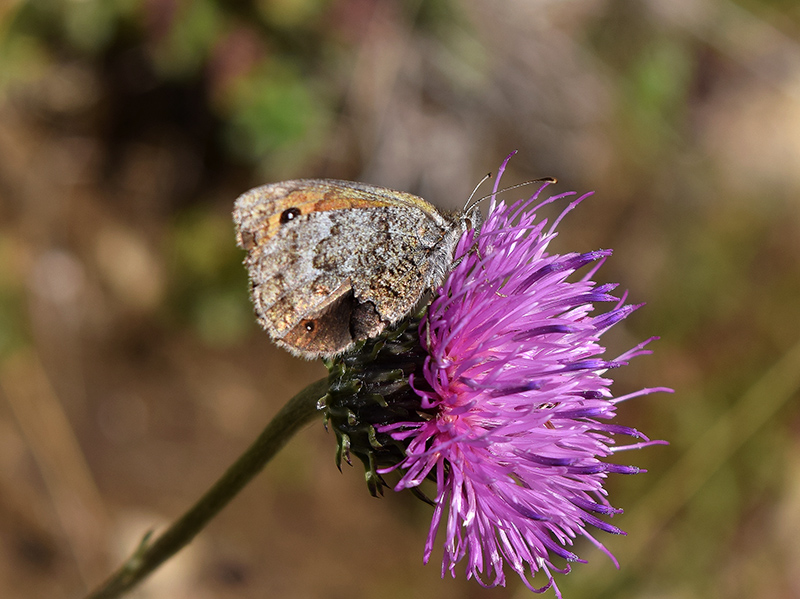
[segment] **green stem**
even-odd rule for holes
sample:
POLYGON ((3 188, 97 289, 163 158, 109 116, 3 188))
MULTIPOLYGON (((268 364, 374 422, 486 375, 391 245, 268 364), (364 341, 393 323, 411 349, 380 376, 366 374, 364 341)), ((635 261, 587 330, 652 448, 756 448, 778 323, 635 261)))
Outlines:
POLYGON ((143 539, 139 547, 129 559, 100 586, 88 595, 85 599, 109 599, 120 597, 190 542, 204 527, 214 517, 252 480, 293 435, 317 413, 317 401, 328 392, 328 379, 322 379, 310 385, 291 399, 276 415, 256 440, 246 451, 203 496, 199 501, 157 538, 150 543, 150 532, 143 539))

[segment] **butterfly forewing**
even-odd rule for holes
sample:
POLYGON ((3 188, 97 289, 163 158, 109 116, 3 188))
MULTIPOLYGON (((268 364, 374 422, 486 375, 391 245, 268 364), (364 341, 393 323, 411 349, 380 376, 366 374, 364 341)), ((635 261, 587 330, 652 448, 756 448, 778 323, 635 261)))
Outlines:
POLYGON ((277 343, 298 355, 310 358, 335 355, 346 350, 359 340, 376 335, 408 314, 426 291, 440 282, 441 273, 452 261, 452 253, 464 221, 444 216, 425 200, 409 194, 364 184, 330 180, 295 180, 255 188, 239 197, 234 210, 238 245, 248 251, 245 261, 251 281, 251 294, 259 321, 277 343))

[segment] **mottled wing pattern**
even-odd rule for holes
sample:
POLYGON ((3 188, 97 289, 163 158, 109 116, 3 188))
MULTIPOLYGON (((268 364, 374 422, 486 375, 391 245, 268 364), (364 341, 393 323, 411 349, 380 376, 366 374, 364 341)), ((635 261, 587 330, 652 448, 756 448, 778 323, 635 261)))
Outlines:
POLYGON ((234 213, 238 244, 248 252, 245 262, 250 276, 252 297, 259 321, 277 343, 304 357, 330 356, 345 350, 356 341, 379 334, 385 327, 403 318, 435 280, 445 253, 452 257, 453 242, 441 243, 452 237, 453 223, 422 199, 411 195, 357 183, 326 180, 296 180, 256 188, 238 198, 234 213))

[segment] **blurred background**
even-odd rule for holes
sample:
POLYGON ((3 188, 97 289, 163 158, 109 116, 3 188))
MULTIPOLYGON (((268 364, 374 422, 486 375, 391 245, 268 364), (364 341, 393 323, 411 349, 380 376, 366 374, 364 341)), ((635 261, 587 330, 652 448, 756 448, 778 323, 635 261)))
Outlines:
MULTIPOLYGON (((588 543, 577 549, 589 561, 558 581, 566 598, 800 598, 800 309, 800 4, 793 0, 64 0, 0 2, 0 596, 7 598, 78 598, 132 551, 145 532, 177 517, 222 473, 290 396, 326 372, 276 349, 254 322, 229 212, 237 195, 254 185, 294 177, 334 177, 360 180, 417 193, 443 208, 460 208, 480 178, 518 148, 504 183, 555 175, 559 189, 597 192, 563 222, 554 250, 575 251, 612 247, 616 253, 598 274, 647 304, 608 338, 611 357, 655 334, 654 353, 615 373, 618 395, 646 386, 673 386, 676 394, 647 396, 621 406, 619 421, 672 444, 620 456, 650 472, 608 481, 612 503, 626 511, 614 520, 629 536, 600 538, 620 558, 621 571, 588 543)), ((483 589, 475 581, 440 579, 439 551, 426 567, 421 557, 432 510, 409 494, 370 498, 359 466, 339 473, 334 466, 335 439, 318 421, 298 435, 266 470, 184 551, 137 592, 147 598, 531 597, 512 575, 507 588, 483 589)))

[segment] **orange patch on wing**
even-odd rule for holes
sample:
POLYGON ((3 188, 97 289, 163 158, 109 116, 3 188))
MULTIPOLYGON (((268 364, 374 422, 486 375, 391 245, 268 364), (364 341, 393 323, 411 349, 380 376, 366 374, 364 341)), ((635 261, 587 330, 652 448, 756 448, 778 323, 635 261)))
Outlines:
POLYGON ((369 199, 359 196, 358 192, 350 189, 335 190, 337 189, 315 190, 295 190, 274 203, 275 211, 264 221, 265 225, 259 233, 259 243, 264 243, 273 237, 284 224, 280 222, 282 214, 287 210, 293 208, 300 210, 300 217, 308 214, 338 210, 387 207, 397 204, 390 199, 384 200, 376 200, 372 195, 369 199))

